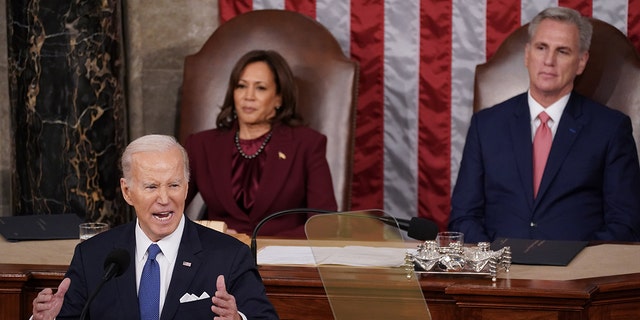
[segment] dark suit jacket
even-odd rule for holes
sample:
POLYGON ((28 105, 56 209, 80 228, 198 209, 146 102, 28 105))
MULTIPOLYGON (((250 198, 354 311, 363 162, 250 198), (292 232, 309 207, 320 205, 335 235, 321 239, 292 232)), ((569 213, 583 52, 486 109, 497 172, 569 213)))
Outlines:
MULTIPOLYGON (((260 220, 272 213, 293 208, 314 208, 335 211, 337 207, 330 173, 326 157, 326 144, 327 140, 325 136, 307 127, 281 126, 274 126, 272 137, 264 151, 267 156, 253 208, 248 215, 238 207, 233 197, 231 181, 232 151, 236 148, 234 144, 234 130, 210 130, 197 133, 188 137, 185 146, 190 158, 191 178, 187 203, 200 191, 206 205, 209 219, 225 221, 230 228, 242 233, 251 234, 260 220)), ((303 227, 307 217, 303 215, 286 215, 268 222, 261 228, 260 235, 270 235, 304 237, 303 227)))
MULTIPOLYGON (((278 319, 275 310, 266 297, 265 290, 248 246, 232 237, 201 226, 186 219, 184 230, 178 254, 162 312, 161 319, 213 319, 214 315, 211 309, 211 299, 207 299, 180 304, 179 299, 186 293, 199 295, 206 291, 211 297, 216 293, 216 279, 220 274, 224 275, 228 292, 234 295, 239 311, 243 312, 249 319, 278 319)), ((92 302, 88 319, 140 319, 135 274, 135 221, 107 231, 77 245, 66 277, 71 278, 71 285, 65 296, 64 304, 58 319, 78 319, 88 296, 98 285, 104 273, 103 263, 108 254, 115 248, 122 248, 128 251, 131 257, 131 264, 122 275, 107 282, 92 302)))
POLYGON ((493 107, 474 114, 468 133, 458 178, 453 194, 449 230, 464 232, 466 242, 490 241, 498 237, 562 240, 609 240, 632 241, 640 240, 640 169, 629 116, 608 108, 573 92, 558 125, 538 195, 534 200, 532 181, 532 141, 529 110, 526 92, 493 107))

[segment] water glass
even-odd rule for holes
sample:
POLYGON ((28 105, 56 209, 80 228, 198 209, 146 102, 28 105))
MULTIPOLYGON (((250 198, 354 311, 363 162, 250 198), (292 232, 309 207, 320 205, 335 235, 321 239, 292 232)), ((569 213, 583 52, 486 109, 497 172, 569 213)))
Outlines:
POLYGON ((90 238, 95 235, 105 231, 109 229, 109 225, 105 223, 99 222, 91 222, 87 223, 81 223, 79 226, 79 237, 81 242, 90 238))
POLYGON ((439 232, 436 237, 436 242, 440 248, 450 247, 454 247, 461 248, 464 244, 464 234, 460 232, 445 231, 447 232, 439 232))

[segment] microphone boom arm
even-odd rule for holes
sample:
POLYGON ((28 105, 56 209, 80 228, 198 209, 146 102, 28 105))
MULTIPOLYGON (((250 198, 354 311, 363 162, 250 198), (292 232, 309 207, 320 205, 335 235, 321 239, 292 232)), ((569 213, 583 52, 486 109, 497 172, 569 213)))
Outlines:
POLYGON ((269 215, 261 220, 256 226, 253 231, 251 238, 251 243, 250 245, 252 254, 253 254, 255 262, 257 266, 257 243, 256 239, 259 231, 263 224, 273 219, 281 216, 290 214, 311 213, 318 213, 322 214, 331 213, 335 213, 335 211, 330 211, 321 209, 305 208, 295 208, 277 212, 269 215))

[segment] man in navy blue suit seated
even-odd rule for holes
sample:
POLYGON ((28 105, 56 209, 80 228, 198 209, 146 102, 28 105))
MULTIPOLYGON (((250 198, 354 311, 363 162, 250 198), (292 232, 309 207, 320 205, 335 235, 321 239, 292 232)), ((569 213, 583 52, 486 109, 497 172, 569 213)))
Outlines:
POLYGON ((529 25, 529 39, 525 47, 525 63, 529 76, 529 90, 488 109, 480 111, 473 115, 467 137, 457 183, 453 191, 449 230, 463 232, 467 242, 492 241, 497 237, 512 238, 562 240, 603 240, 640 241, 640 169, 630 118, 624 114, 593 101, 573 91, 575 77, 583 72, 588 60, 592 31, 591 23, 576 11, 568 8, 548 8, 537 15, 529 25), (542 137, 548 136, 546 152, 543 143, 534 143, 539 126, 542 137))
POLYGON ((131 266, 120 275, 106 282, 90 305, 87 316, 91 319, 240 319, 279 319, 268 298, 248 246, 233 237, 199 225, 186 218, 183 214, 189 179, 188 157, 184 149, 173 137, 161 135, 148 135, 134 140, 126 149, 122 157, 122 171, 121 188, 125 200, 134 207, 138 219, 97 235, 77 245, 69 268, 55 295, 49 287, 40 292, 33 302, 33 319, 77 319, 81 314, 90 294, 98 287, 104 273, 103 264, 109 253, 116 249, 124 250, 131 259, 131 266), (158 272, 154 274, 154 290, 142 290, 144 277, 148 255, 155 251, 159 246, 159 253, 154 254, 158 272), (152 303, 142 298, 143 292, 157 295, 152 303))

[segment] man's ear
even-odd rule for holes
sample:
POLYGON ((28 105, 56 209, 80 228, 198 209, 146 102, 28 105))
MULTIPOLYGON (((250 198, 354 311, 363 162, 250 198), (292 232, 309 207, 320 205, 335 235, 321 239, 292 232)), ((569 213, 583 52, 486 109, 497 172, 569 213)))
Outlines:
POLYGON ((120 181, 121 189, 123 196, 123 197, 128 204, 131 205, 132 205, 132 203, 130 193, 131 192, 129 187, 125 178, 121 178, 120 181))
POLYGON ((589 57, 589 52, 587 51, 585 52, 580 54, 579 62, 579 66, 577 71, 577 75, 581 75, 583 72, 587 64, 589 57))

